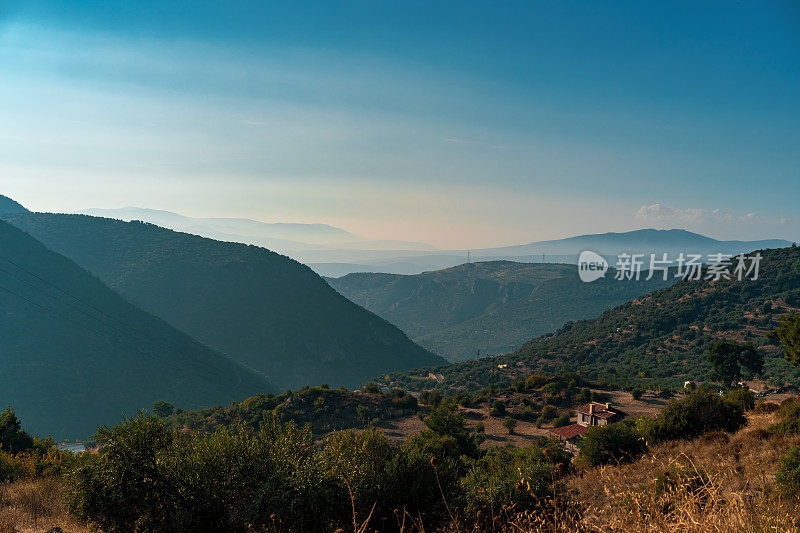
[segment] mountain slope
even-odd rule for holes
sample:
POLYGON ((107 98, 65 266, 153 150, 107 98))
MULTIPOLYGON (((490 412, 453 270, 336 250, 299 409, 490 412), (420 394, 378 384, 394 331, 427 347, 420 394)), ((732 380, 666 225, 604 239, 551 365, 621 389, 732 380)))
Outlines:
POLYGON ((27 427, 35 433, 52 434, 58 438, 83 438, 93 433, 98 425, 117 422, 122 413, 133 414, 139 409, 150 407, 156 399, 165 399, 187 409, 223 403, 273 389, 266 380, 130 304, 72 261, 47 249, 29 235, 0 220, 0 405, 13 405, 27 427))
POLYGON ((92 272, 132 302, 160 317, 195 338, 264 373, 282 388, 295 388, 311 383, 354 386, 376 374, 444 362, 440 358, 414 344, 400 330, 342 297, 308 268, 288 258, 258 247, 216 241, 137 222, 130 223, 81 215, 36 214, 7 216, 9 221, 40 239, 50 248, 64 254, 92 272))
POLYGON ((132 207, 115 209, 92 208, 80 212, 91 216, 111 218, 127 221, 137 220, 151 223, 167 228, 218 240, 237 242, 265 247, 272 250, 291 251, 315 249, 324 244, 357 241, 358 237, 342 229, 323 224, 277 223, 267 223, 249 219, 227 218, 197 218, 185 216, 169 211, 132 207))
POLYGON ((390 274, 358 273, 327 281, 340 293, 398 326, 421 345, 454 361, 474 358, 478 350, 484 355, 511 352, 533 336, 553 331, 567 322, 596 316, 606 309, 672 283, 658 278, 648 281, 617 283, 611 273, 604 279, 589 284, 579 281, 576 266, 557 264, 532 264, 503 261, 464 264, 453 268, 409 276, 390 274))
POLYGON ((25 207, 8 197, 0 195, 0 213, 25 213, 29 212, 25 207))
MULTIPOLYGON (((554 333, 531 340, 514 353, 492 360, 472 361, 440 368, 435 372, 443 374, 445 385, 478 388, 489 384, 495 364, 508 364, 495 378, 506 381, 534 372, 579 371, 582 362, 585 377, 603 379, 623 385, 680 385, 685 380, 707 379, 709 367, 703 354, 709 342, 718 338, 754 342, 765 355, 765 376, 777 383, 800 383, 800 371, 783 360, 780 350, 763 336, 777 326, 781 316, 800 311, 800 247, 763 250, 760 275, 757 280, 734 281, 682 281, 607 311, 594 319, 568 323, 554 333)), ((391 384, 415 390, 437 384, 427 379, 429 368, 390 377, 391 384)))

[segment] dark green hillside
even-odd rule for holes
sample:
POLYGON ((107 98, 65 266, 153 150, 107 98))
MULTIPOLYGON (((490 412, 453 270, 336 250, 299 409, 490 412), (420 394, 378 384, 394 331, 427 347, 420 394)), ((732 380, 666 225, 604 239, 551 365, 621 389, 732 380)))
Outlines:
POLYGON ((327 281, 341 293, 398 326, 421 345, 454 361, 474 358, 478 350, 483 354, 507 353, 516 349, 532 337, 553 331, 567 322, 596 316, 607 309, 672 283, 658 278, 648 281, 620 283, 613 280, 613 271, 603 279, 588 284, 580 281, 575 265, 519 263, 508 261, 491 261, 465 264, 447 269, 415 275, 373 274, 352 274, 327 281))
POLYGON ((168 426, 207 435, 220 428, 232 429, 245 427, 256 430, 274 414, 295 423, 300 427, 309 426, 316 436, 335 430, 366 426, 373 421, 392 419, 412 415, 418 411, 418 403, 415 397, 398 389, 387 395, 378 390, 370 391, 348 391, 344 389, 331 389, 324 387, 305 387, 296 391, 288 391, 277 396, 272 394, 255 396, 228 406, 218 406, 196 410, 177 409, 166 420, 168 426))
MULTIPOLYGON (((651 386, 682 384, 686 380, 702 380, 708 377, 709 367, 703 354, 710 340, 720 338, 752 342, 766 354, 765 373, 775 383, 800 382, 798 370, 784 361, 780 349, 763 336, 777 326, 781 316, 800 311, 800 247, 763 250, 760 278, 755 281, 682 281, 607 311, 595 319, 568 323, 554 333, 530 341, 516 352, 493 360, 497 364, 507 363, 509 367, 497 370, 495 377, 499 382, 507 382, 527 372, 545 372, 578 371, 582 359, 585 378, 606 380, 628 386, 639 384, 651 386)), ((439 368, 435 372, 444 375, 443 386, 478 388, 488 385, 492 377, 492 360, 479 360, 439 368)), ((391 384, 414 390, 433 386, 437 383, 428 377, 428 369, 391 376, 391 384)))
POLYGON ((273 389, 266 380, 194 340, 160 320, 128 303, 89 273, 66 258, 49 250, 25 233, 0 220, 0 405, 13 405, 26 426, 34 433, 51 434, 57 438, 83 438, 93 433, 98 425, 118 422, 122 413, 132 414, 160 397, 183 405, 200 407, 234 400, 255 393, 273 389))
POLYGON ((440 358, 414 344, 394 326, 359 307, 337 293, 309 268, 286 257, 255 246, 216 241, 137 222, 127 222, 79 215, 38 214, 10 215, 9 221, 40 239, 50 248, 62 253, 93 273, 132 302, 160 317, 195 338, 262 372, 283 389, 324 382, 334 385, 355 386, 373 375, 444 362, 440 358))
POLYGON ((17 202, 5 196, 0 195, 0 214, 21 213, 25 213, 29 212, 27 209, 17 202))

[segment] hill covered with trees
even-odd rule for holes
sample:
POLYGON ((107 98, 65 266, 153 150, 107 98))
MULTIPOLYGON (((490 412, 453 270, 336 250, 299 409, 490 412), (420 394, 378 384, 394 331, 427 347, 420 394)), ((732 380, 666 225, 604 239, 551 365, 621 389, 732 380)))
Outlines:
POLYGON ((48 247, 66 256, 93 273, 127 299, 202 342, 267 376, 281 389, 326 382, 334 386, 355 386, 374 375, 445 362, 441 358, 416 345, 399 329, 341 296, 309 268, 286 257, 255 246, 217 241, 138 222, 128 222, 87 216, 32 213, 5 216, 8 221, 39 239, 48 247))
POLYGON ((275 389, 266 379, 203 345, 159 319, 130 304, 89 273, 68 259, 47 249, 29 235, 0 220, 0 405, 17 405, 17 413, 33 433, 61 438, 83 438, 93 433, 98 425, 117 422, 122 414, 132 415, 161 398, 187 406, 201 407, 221 403, 275 389))
MULTIPOLYGON (((686 380, 705 380, 712 371, 704 353, 710 342, 718 338, 752 343, 765 355, 764 376, 777 384, 800 382, 798 370, 785 361, 776 340, 766 339, 766 334, 778 326, 782 317, 800 312, 800 247, 763 250, 758 280, 684 280, 606 311, 594 319, 567 323, 554 333, 534 338, 512 354, 436 368, 423 368, 403 374, 390 375, 382 384, 414 390, 437 387, 464 387, 475 389, 487 386, 494 380, 507 383, 532 372, 558 373, 565 371, 582 372, 586 378, 611 382, 624 386, 679 386, 686 380)), ((614 281, 622 285, 628 281, 614 281)))
POLYGON ((620 283, 613 280, 613 271, 605 278, 589 284, 581 282, 575 265, 518 263, 510 261, 491 261, 464 264, 456 267, 414 275, 359 273, 326 280, 340 293, 399 327, 418 343, 452 361, 461 361, 474 358, 479 350, 481 354, 507 353, 515 350, 532 337, 551 332, 570 321, 595 317, 609 308, 675 282, 656 276, 652 279, 620 283))

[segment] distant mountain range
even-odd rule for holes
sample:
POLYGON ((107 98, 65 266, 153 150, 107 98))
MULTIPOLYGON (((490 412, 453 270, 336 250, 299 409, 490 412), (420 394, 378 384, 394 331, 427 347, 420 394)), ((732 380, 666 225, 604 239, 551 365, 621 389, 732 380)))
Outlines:
POLYGON ((131 302, 198 340, 263 374, 282 389, 326 382, 333 386, 357 386, 374 374, 445 362, 441 358, 416 345, 399 329, 341 296, 309 268, 289 258, 259 247, 214 240, 166 229, 150 224, 79 215, 20 213, 0 216, 40 240, 49 248, 68 257, 97 276, 110 287, 131 302))
POLYGON ((43 435, 51 434, 58 439, 88 437, 101 424, 118 423, 122 414, 133 415, 140 409, 150 407, 155 400, 163 399, 187 408, 222 404, 276 388, 267 379, 198 342, 159 319, 130 304, 91 274, 68 259, 48 249, 28 234, 0 220, 0 404, 13 406, 28 430, 43 435))
POLYGON ((367 240, 343 229, 324 224, 270 223, 238 218, 196 218, 184 216, 173 212, 135 207, 125 207, 117 209, 94 208, 81 211, 82 214, 128 221, 136 220, 152 223, 166 228, 219 240, 257 245, 288 256, 309 266, 321 276, 338 277, 357 272, 389 273, 410 275, 452 267, 467 262, 467 253, 475 261, 490 261, 505 260, 523 262, 576 264, 578 255, 586 249, 596 252, 613 262, 619 253, 668 254, 687 253, 740 253, 755 249, 784 247, 790 245, 790 241, 775 239, 752 241, 721 241, 680 229, 665 230, 645 229, 626 232, 585 235, 513 246, 467 250, 439 250, 425 243, 396 240, 367 240))
POLYGON ((667 253, 673 258, 679 253, 699 253, 704 256, 715 253, 737 254, 757 249, 786 247, 792 245, 791 241, 776 239, 752 241, 721 241, 680 229, 665 230, 643 229, 629 232, 586 235, 514 246, 469 250, 448 250, 422 253, 413 250, 393 251, 306 250, 293 253, 294 258, 309 265, 322 275, 336 277, 355 272, 366 272, 413 274, 447 268, 466 262, 468 251, 472 260, 483 261, 510 260, 520 262, 561 263, 576 264, 581 251, 590 250, 606 257, 612 265, 620 253, 638 254, 667 253))
POLYGON ((576 266, 559 264, 535 264, 504 261, 467 263, 447 269, 414 275, 404 275, 373 273, 353 273, 340 278, 325 278, 341 294, 399 327, 420 345, 453 361, 475 358, 479 352, 483 355, 512 352, 532 337, 554 331, 567 322, 597 316, 606 309, 633 299, 646 293, 672 284, 675 280, 655 277, 651 280, 617 282, 610 273, 606 278, 590 284, 584 283, 578 278, 576 266))
POLYGON ((681 281, 603 312, 597 318, 567 323, 553 333, 534 338, 512 353, 495 358, 464 362, 434 369, 424 368, 390 376, 383 384, 417 390, 445 386, 475 390, 489 385, 493 378, 502 384, 530 373, 583 372, 585 377, 631 387, 641 385, 652 388, 663 386, 680 387, 685 380, 707 380, 711 368, 704 355, 708 344, 716 338, 754 343, 765 356, 764 376, 778 386, 788 382, 800 386, 800 369, 785 361, 777 341, 765 338, 766 333, 776 328, 783 316, 800 312, 800 247, 793 247, 761 250, 762 258, 758 279, 681 281), (431 372, 442 376, 442 381, 428 378, 431 372))
POLYGON ((81 214, 129 221, 136 220, 152 223, 166 228, 202 236, 218 240, 257 245, 277 252, 284 253, 333 247, 347 250, 356 249, 393 250, 401 249, 428 250, 436 250, 432 246, 421 243, 385 240, 381 241, 369 241, 342 229, 325 224, 279 223, 267 223, 249 219, 231 218, 195 218, 183 216, 173 212, 135 207, 126 207, 117 209, 106 209, 94 208, 81 211, 81 214))

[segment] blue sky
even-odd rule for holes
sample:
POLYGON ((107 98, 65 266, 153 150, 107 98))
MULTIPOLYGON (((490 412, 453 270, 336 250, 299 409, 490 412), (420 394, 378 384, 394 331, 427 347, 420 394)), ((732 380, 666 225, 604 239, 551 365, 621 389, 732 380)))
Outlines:
POLYGON ((0 191, 35 210, 62 211, 130 205, 166 209, 196 216, 238 216, 270 221, 326 222, 375 239, 405 239, 458 248, 511 244, 578 234, 652 227, 681 227, 724 239, 778 237, 800 240, 800 7, 792 1, 714 2, 538 2, 4 2, 0 2, 0 191))

